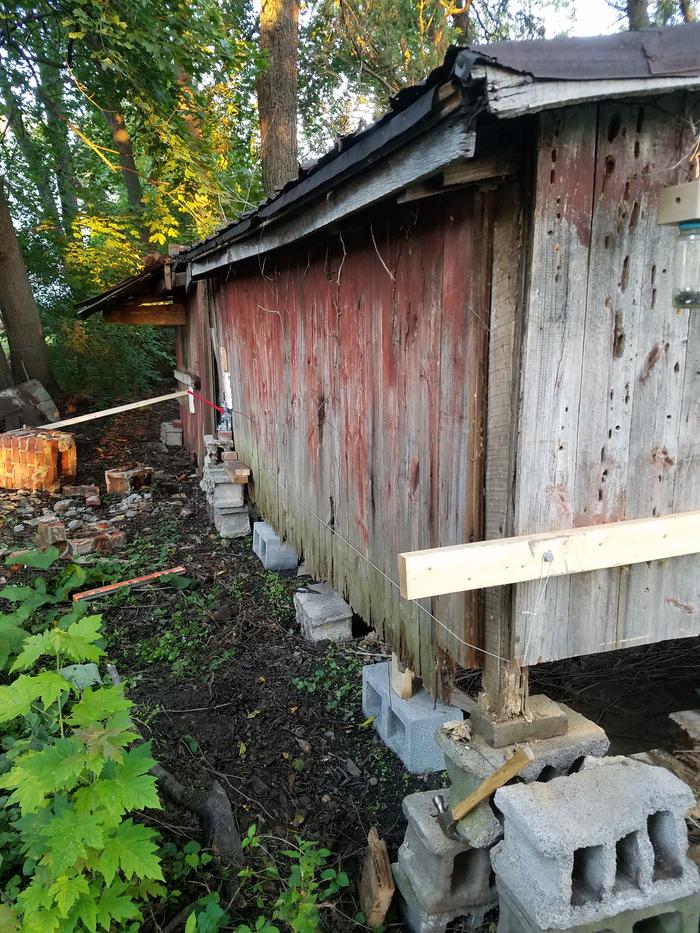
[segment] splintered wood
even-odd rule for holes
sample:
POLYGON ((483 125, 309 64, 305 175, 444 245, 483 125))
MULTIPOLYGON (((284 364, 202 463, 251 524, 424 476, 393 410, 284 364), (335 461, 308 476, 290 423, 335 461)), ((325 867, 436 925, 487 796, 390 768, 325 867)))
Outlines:
POLYGON ((395 887, 386 844, 378 835, 376 828, 372 827, 368 834, 368 848, 364 862, 359 886, 360 906, 365 915, 367 927, 372 928, 379 927, 383 923, 393 897, 395 887))

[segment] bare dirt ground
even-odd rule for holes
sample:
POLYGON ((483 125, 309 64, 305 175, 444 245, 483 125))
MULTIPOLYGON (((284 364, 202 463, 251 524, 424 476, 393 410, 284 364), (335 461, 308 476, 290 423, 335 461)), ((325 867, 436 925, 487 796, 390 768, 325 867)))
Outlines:
MULTIPOLYGON (((242 834, 254 823, 274 857, 291 840, 306 838, 328 848, 352 882, 334 902, 321 909, 325 929, 359 929, 356 883, 369 827, 376 824, 394 860, 405 830, 400 801, 413 790, 444 786, 445 774, 410 777, 394 755, 378 742, 361 709, 361 667, 387 657, 387 649, 370 634, 344 646, 310 645, 300 638, 291 599, 302 578, 266 573, 252 553, 250 539, 222 541, 208 520, 192 461, 183 449, 164 450, 158 441, 159 423, 177 412, 161 406, 77 427, 79 483, 98 483, 104 491, 104 470, 142 461, 160 471, 147 499, 120 522, 129 535, 126 548, 105 560, 85 559, 99 584, 184 564, 191 584, 182 590, 165 586, 123 591, 93 604, 106 623, 109 654, 137 705, 138 724, 158 760, 183 783, 203 786, 218 779, 231 799, 242 834)), ((675 745, 666 717, 670 711, 698 706, 700 655, 698 640, 689 640, 544 666, 531 673, 532 690, 562 700, 607 728, 617 754, 675 745)), ((164 932, 183 907, 209 891, 226 892, 229 921, 220 928, 232 930, 245 921, 253 926, 262 909, 208 866, 185 867, 181 855, 172 855, 169 883, 178 893, 154 912, 142 929, 164 932)), ((57 500, 48 495, 24 496, 0 491, 0 535, 4 549, 32 546, 36 531, 26 522, 57 500)), ((170 807, 143 817, 161 831, 171 854, 199 836, 196 822, 189 813, 170 807)), ((105 497, 101 517, 109 517, 120 497, 105 497)), ((464 685, 476 692, 479 675, 466 675, 464 685)), ((386 926, 401 927, 392 914, 386 926)))

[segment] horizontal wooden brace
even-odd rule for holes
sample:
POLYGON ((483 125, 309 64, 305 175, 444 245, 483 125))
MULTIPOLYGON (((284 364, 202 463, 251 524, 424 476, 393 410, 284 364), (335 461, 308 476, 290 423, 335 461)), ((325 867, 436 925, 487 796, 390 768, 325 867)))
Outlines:
POLYGON ((53 430, 106 417, 123 412, 146 407, 166 401, 181 398, 188 395, 188 390, 183 390, 156 397, 153 397, 139 401, 122 405, 96 412, 65 419, 45 426, 45 430, 53 430))
POLYGON ((109 323, 115 323, 137 325, 164 326, 184 326, 186 322, 186 313, 184 305, 180 304, 164 303, 136 304, 127 304, 105 311, 103 315, 105 321, 109 323))
POLYGON ((700 510, 665 516, 594 525, 542 533, 404 553, 399 555, 400 590, 404 598, 417 599, 470 590, 516 583, 670 558, 700 552, 700 510))

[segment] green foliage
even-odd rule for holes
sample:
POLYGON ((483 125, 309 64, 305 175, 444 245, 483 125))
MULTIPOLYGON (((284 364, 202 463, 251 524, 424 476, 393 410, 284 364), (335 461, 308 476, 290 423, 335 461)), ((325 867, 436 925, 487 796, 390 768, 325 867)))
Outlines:
MULTIPOLYGON (((0 837, 3 853, 0 876, 4 897, 2 928, 45 933, 126 929, 141 919, 140 903, 164 893, 155 831, 132 820, 131 813, 144 808, 159 808, 149 744, 139 743, 130 716, 131 704, 119 686, 102 686, 95 664, 104 655, 101 616, 85 616, 72 610, 41 631, 26 635, 8 654, 3 666, 9 667, 10 682, 0 687, 0 722, 5 724, 0 761, 0 788, 9 793, 1 798, 0 837)), ((6 587, 0 595, 22 607, 33 606, 27 622, 45 606, 35 596, 48 596, 53 604, 64 600, 81 575, 68 567, 59 577, 54 594, 48 594, 45 580, 36 580, 33 587, 6 587)), ((21 556, 24 566, 36 566, 37 556, 31 552, 21 556)))
POLYGON ((236 927, 236 933, 279 933, 279 928, 270 921, 280 921, 296 933, 316 933, 321 927, 321 909, 349 885, 348 875, 330 865, 332 853, 311 840, 297 839, 296 844, 279 852, 281 864, 273 860, 263 845, 263 840, 257 833, 256 825, 251 825, 242 840, 242 844, 247 853, 248 864, 239 873, 239 877, 245 884, 245 897, 262 911, 253 928, 246 923, 236 927))
POLYGON ((362 663, 359 657, 345 652, 340 648, 331 646, 318 665, 310 674, 304 677, 294 677, 291 682, 298 690, 310 694, 320 694, 328 711, 347 721, 353 720, 361 692, 361 671, 362 663))
POLYGON ((273 612, 277 616, 281 616, 289 609, 291 600, 290 592, 278 574, 268 571, 265 575, 264 589, 265 597, 269 604, 273 612))

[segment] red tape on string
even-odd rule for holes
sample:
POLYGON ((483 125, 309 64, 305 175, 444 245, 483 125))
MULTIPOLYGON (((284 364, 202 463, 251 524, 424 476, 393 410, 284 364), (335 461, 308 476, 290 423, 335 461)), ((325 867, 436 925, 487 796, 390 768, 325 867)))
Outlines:
POLYGON ((212 408, 221 413, 225 413, 225 409, 217 405, 205 398, 199 395, 192 390, 188 389, 188 393, 200 401, 212 408))

